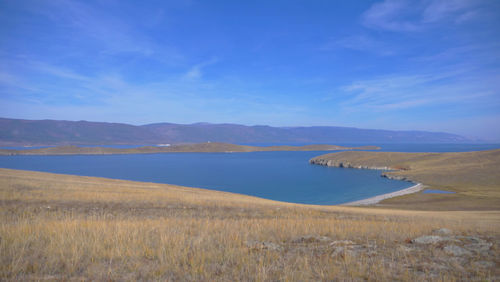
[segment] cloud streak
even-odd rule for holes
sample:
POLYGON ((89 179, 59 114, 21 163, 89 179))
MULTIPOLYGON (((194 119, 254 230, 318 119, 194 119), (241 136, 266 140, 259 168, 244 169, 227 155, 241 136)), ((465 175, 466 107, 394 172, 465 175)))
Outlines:
POLYGON ((396 54, 395 47, 388 44, 381 40, 376 39, 372 36, 365 34, 355 34, 339 39, 330 41, 318 48, 322 51, 336 51, 343 48, 371 53, 382 56, 388 56, 396 54))
POLYGON ((202 77, 203 73, 203 69, 211 65, 216 64, 219 60, 216 58, 211 58, 211 59, 195 65, 190 68, 188 72, 184 75, 184 78, 189 79, 198 79, 202 77))
MULTIPOLYGON (((75 30, 76 34, 89 38, 99 43, 99 47, 103 47, 102 52, 114 53, 125 52, 133 52, 148 56, 154 54, 155 50, 155 44, 140 32, 126 22, 105 11, 94 8, 82 2, 67 0, 55 0, 46 2, 45 5, 35 5, 36 9, 35 12, 43 14, 49 19, 60 25, 68 26, 75 30)), ((74 40, 74 36, 70 39, 74 40)))
POLYGON ((346 98, 342 104, 347 109, 351 111, 364 111, 368 110, 383 111, 405 110, 411 108, 445 105, 449 107, 452 103, 462 107, 473 106, 490 108, 496 106, 500 106, 500 100, 497 95, 500 93, 500 87, 494 81, 499 78, 493 74, 488 77, 478 77, 468 73, 461 73, 454 71, 409 75, 395 74, 368 80, 361 80, 355 81, 348 85, 341 87, 340 91, 346 93, 346 98), (488 101, 486 104, 482 101, 488 101), (496 105, 491 103, 495 101, 496 105))
POLYGON ((462 23, 466 21, 471 20, 479 16, 480 12, 476 7, 477 1, 463 0, 440 0, 420 1, 398 0, 386 0, 373 4, 362 16, 362 23, 368 28, 398 32, 417 32, 429 28, 433 24, 441 21, 452 20, 456 23, 462 23))

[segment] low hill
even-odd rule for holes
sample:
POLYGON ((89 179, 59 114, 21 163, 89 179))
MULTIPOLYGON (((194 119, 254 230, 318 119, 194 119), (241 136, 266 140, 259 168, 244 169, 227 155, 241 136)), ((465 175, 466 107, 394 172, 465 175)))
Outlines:
POLYGON ((396 131, 327 126, 293 127, 250 126, 234 124, 212 124, 206 123, 184 124, 161 123, 138 126, 128 124, 80 121, 34 120, 28 120, 0 118, 0 145, 6 146, 25 145, 77 145, 132 144, 194 143, 210 142, 240 143, 321 143, 325 144, 354 143, 374 144, 379 143, 444 143, 471 142, 472 140, 454 134, 434 132, 416 131, 396 131))

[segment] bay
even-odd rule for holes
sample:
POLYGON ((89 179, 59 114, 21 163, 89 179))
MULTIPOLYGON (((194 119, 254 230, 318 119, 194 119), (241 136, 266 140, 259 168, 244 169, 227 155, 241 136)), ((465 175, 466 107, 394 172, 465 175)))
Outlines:
MULTIPOLYGON (((281 201, 297 203, 329 205, 345 203, 396 191, 412 186, 410 182, 392 180, 380 177, 381 171, 326 167, 308 164, 308 160, 313 157, 330 152, 318 151, 307 152, 262 152, 240 153, 180 153, 158 154, 104 155, 42 156, 0 156, 0 167, 7 168, 28 170, 139 181, 173 184, 191 187, 196 187, 243 194, 281 201)), ((384 145, 382 151, 405 151, 409 152, 432 151, 461 151, 498 148, 500 145, 469 145, 443 146, 443 144, 428 145, 414 144, 384 145)))
POLYGON ((104 155, 46 156, 0 156, 0 167, 87 176, 94 176, 139 181, 174 184, 183 186, 204 188, 243 194, 281 201, 298 203, 327 205, 344 203, 398 190, 411 186, 411 183, 386 179, 379 176, 381 171, 332 168, 308 164, 308 160, 325 152, 254 152, 250 153, 182 153, 160 154, 104 155))

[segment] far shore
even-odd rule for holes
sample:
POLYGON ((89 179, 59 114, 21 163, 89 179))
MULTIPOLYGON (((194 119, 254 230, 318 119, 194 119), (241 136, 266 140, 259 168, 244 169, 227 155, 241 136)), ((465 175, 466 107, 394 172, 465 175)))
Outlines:
POLYGON ((123 154, 145 154, 168 153, 216 153, 251 152, 276 151, 329 151, 352 150, 379 150, 381 147, 373 146, 347 147, 342 146, 321 144, 300 146, 278 145, 280 146, 255 146, 239 145, 227 143, 207 142, 208 143, 187 144, 183 144, 167 146, 148 146, 133 148, 92 147, 69 146, 49 147, 45 148, 17 150, 13 149, 0 149, 0 155, 100 155, 123 154))
POLYGON ((416 185, 400 190, 394 192, 383 194, 376 196, 356 201, 340 204, 343 206, 360 206, 373 205, 377 204, 382 201, 387 199, 396 197, 409 194, 416 193, 424 189, 424 185, 420 184, 422 183, 417 183, 416 185))

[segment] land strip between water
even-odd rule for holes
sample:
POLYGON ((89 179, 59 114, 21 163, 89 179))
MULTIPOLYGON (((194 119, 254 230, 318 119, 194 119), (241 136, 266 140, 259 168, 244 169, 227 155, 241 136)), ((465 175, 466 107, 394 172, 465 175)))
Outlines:
POLYGON ((145 154, 168 153, 178 153, 199 152, 203 153, 218 152, 232 153, 235 152, 254 152, 277 151, 325 151, 348 150, 377 150, 381 147, 373 146, 347 147, 334 145, 326 145, 320 144, 316 145, 294 146, 283 145, 277 146, 252 146, 213 142, 211 143, 183 144, 167 146, 146 146, 134 148, 91 147, 69 146, 49 147, 45 148, 17 150, 13 149, 0 149, 0 155, 99 155, 122 154, 145 154))
POLYGON ((418 183, 415 185, 404 189, 389 193, 383 194, 368 198, 356 201, 345 203, 341 205, 348 206, 364 206, 377 204, 382 201, 388 199, 405 195, 415 193, 422 191, 424 188, 423 184, 418 183))

